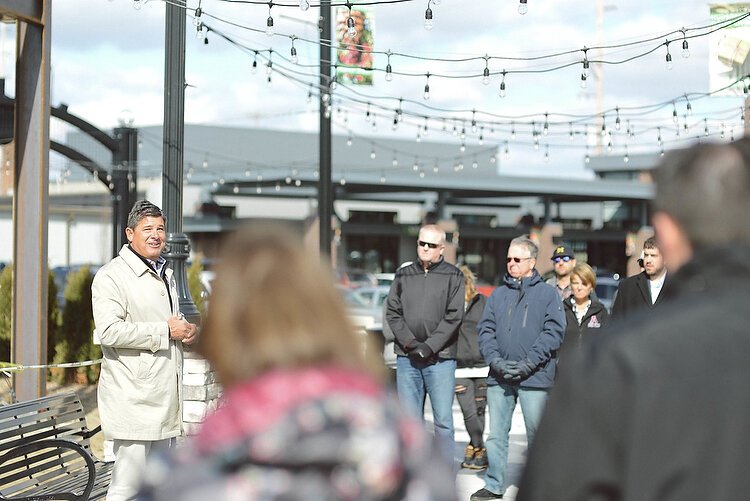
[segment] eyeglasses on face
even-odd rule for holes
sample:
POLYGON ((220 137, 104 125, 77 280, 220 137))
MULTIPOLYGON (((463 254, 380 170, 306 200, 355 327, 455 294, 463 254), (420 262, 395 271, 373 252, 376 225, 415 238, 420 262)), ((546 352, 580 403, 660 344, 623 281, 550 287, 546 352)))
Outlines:
POLYGON ((434 249, 438 248, 440 244, 436 243, 426 242, 427 241, 418 240, 417 244, 420 247, 428 246, 430 249, 434 249))
POLYGON ((507 257, 507 263, 516 262, 514 263, 519 263, 533 258, 530 257, 523 258, 513 257, 507 257))
POLYGON ((572 259, 570 256, 563 256, 561 257, 560 256, 552 258, 553 263, 568 262, 572 259))

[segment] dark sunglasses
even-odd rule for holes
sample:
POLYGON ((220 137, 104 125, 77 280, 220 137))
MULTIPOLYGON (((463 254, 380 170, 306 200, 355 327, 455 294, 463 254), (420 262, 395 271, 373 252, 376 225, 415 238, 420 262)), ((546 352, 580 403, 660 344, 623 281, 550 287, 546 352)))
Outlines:
POLYGON ((552 261, 556 263, 563 262, 569 262, 572 258, 569 256, 563 256, 561 257, 556 257, 552 258, 552 261))
POLYGON ((507 263, 516 262, 514 263, 519 263, 526 260, 531 259, 531 257, 524 258, 512 257, 508 257, 507 259, 507 263))
POLYGON ((431 249, 435 249, 439 247, 439 245, 440 244, 427 242, 419 240, 418 241, 417 243, 419 247, 423 247, 426 246, 430 248, 431 249))

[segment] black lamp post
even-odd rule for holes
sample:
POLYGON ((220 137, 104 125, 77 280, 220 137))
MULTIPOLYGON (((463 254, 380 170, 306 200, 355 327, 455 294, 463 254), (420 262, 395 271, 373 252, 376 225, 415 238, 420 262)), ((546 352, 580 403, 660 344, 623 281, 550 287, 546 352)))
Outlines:
POLYGON ((166 6, 165 47, 165 75, 163 143, 162 206, 168 220, 167 248, 164 255, 173 270, 178 289, 180 310, 190 322, 200 324, 200 314, 190 295, 187 278, 186 263, 190 249, 189 240, 182 230, 183 148, 184 140, 185 41, 186 33, 186 19, 185 8, 168 2, 166 6))

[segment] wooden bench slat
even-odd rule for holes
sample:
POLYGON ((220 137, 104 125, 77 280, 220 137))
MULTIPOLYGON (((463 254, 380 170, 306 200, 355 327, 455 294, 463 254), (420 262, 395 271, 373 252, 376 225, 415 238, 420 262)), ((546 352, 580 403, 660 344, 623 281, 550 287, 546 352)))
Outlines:
MULTIPOLYGON (((78 444, 92 458, 95 469, 94 486, 89 499, 100 499, 105 496, 110 482, 113 464, 96 460, 91 453, 84 410, 79 398, 73 393, 46 396, 36 400, 0 407, 0 456, 19 447, 49 439, 61 439, 78 444)), ((0 465, 0 495, 5 496, 32 496, 68 492, 82 493, 89 482, 89 465, 80 454, 65 447, 57 448, 53 442, 49 448, 31 451, 22 456, 12 458, 0 465)))

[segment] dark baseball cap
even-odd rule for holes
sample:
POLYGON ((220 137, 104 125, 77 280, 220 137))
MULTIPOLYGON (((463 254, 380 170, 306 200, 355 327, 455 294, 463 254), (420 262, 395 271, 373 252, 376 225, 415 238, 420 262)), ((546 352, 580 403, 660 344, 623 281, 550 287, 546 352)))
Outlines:
POLYGON ((570 258, 575 258, 575 256, 573 252, 569 251, 567 247, 562 245, 558 245, 555 249, 553 253, 552 258, 553 259, 557 257, 564 257, 566 256, 570 258))

